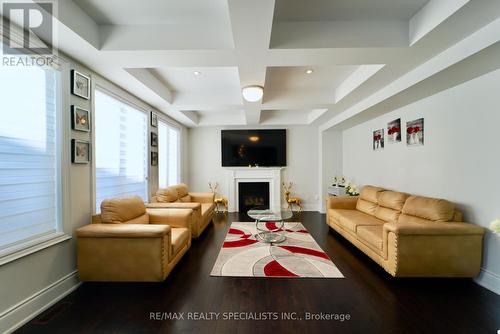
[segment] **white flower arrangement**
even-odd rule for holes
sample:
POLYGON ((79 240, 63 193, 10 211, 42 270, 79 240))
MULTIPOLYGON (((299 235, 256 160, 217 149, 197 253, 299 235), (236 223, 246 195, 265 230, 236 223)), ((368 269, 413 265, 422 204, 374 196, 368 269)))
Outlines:
POLYGON ((346 186, 346 193, 351 196, 355 196, 359 195, 359 193, 356 185, 350 182, 348 182, 346 186))
POLYGON ((492 221, 490 225, 490 229, 495 233, 500 234, 500 219, 495 219, 497 220, 492 221))

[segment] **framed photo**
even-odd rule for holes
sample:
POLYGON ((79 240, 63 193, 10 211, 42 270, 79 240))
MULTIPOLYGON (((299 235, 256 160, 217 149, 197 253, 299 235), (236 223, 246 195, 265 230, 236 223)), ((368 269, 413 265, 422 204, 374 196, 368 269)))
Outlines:
POLYGON ((72 151, 72 163, 79 164, 85 164, 89 163, 90 159, 90 142, 82 140, 72 139, 71 147, 72 151))
POLYGON ((420 146, 424 145, 424 120, 425 119, 422 118, 415 120, 406 123, 407 133, 407 145, 410 146, 420 146))
POLYGON ((87 110, 73 105, 72 104, 71 109, 72 129, 77 131, 90 132, 91 127, 90 122, 90 112, 87 110))
POLYGON ((83 98, 88 100, 90 97, 90 77, 87 76, 75 70, 71 70, 71 92, 72 94, 83 98))
POLYGON ((151 139, 150 137, 151 143, 151 147, 157 147, 158 145, 158 137, 156 133, 152 132, 151 133, 151 139))
POLYGON ((387 130, 388 134, 387 141, 390 143, 394 143, 401 142, 401 119, 399 118, 387 124, 387 130))
POLYGON ((384 129, 381 129, 373 131, 373 150, 382 150, 384 147, 384 129))
POLYGON ((151 166, 157 166, 158 164, 158 152, 151 152, 151 166))
POLYGON ((151 126, 153 127, 157 127, 158 123, 158 121, 157 114, 153 112, 151 112, 151 126))

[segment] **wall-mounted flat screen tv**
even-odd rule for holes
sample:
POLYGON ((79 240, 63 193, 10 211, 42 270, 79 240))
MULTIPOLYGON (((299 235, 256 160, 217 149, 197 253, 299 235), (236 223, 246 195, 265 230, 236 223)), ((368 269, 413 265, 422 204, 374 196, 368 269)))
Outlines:
POLYGON ((270 167, 277 167, 286 166, 286 129, 271 129, 267 130, 221 130, 222 162, 223 167, 253 166, 270 167))

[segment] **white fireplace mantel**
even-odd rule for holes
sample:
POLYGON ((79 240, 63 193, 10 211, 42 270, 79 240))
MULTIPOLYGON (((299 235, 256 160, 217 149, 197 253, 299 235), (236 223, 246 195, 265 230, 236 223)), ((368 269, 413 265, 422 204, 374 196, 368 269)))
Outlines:
POLYGON ((226 172, 226 181, 228 192, 228 208, 229 212, 234 212, 238 211, 239 204, 238 201, 238 182, 269 182, 270 202, 271 207, 281 207, 281 174, 284 167, 231 167, 229 168, 225 168, 226 172))

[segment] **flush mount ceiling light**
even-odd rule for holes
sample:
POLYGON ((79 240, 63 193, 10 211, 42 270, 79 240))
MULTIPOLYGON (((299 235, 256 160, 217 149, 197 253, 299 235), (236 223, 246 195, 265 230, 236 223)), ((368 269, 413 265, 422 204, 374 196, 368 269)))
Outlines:
POLYGON ((257 136, 250 136, 249 139, 250 141, 255 142, 259 141, 260 138, 257 136))
POLYGON ((195 71, 192 73, 196 76, 202 75, 201 74, 201 72, 199 71, 195 71))
POLYGON ((313 70, 312 69, 308 69, 304 72, 307 74, 309 74, 313 73, 313 70))
POLYGON ((255 102, 260 101, 263 95, 263 88, 260 86, 254 85, 252 86, 247 86, 242 89, 242 94, 244 99, 249 102, 255 102))

